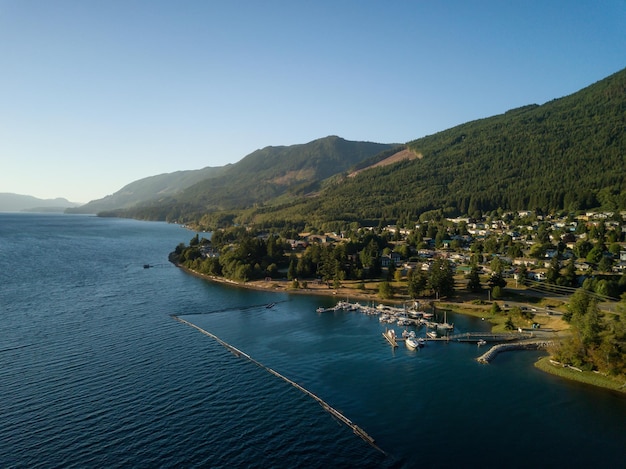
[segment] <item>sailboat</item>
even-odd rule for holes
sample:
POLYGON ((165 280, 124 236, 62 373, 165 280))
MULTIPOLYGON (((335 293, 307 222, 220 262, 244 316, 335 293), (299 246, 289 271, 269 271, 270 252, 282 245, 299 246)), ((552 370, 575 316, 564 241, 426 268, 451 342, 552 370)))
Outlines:
POLYGON ((448 311, 444 310, 444 322, 442 323, 438 323, 437 325, 437 329, 440 330, 448 331, 454 329, 454 325, 452 324, 447 323, 447 312, 448 311))

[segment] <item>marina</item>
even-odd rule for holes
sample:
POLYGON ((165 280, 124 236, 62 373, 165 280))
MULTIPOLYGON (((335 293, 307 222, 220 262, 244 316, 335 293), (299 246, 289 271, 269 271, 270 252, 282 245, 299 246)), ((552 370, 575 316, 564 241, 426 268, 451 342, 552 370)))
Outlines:
POLYGON ((399 337, 393 328, 386 326, 382 336, 393 348, 398 347, 398 342, 404 342, 408 349, 413 350, 423 347, 428 341, 474 343, 479 347, 488 343, 508 343, 511 347, 498 347, 494 353, 494 347, 476 360, 482 363, 488 363, 500 351, 512 349, 530 349, 545 348, 544 341, 531 341, 534 337, 532 332, 517 331, 496 333, 486 332, 459 332, 451 335, 455 325, 447 322, 447 310, 443 314, 443 322, 437 322, 435 313, 425 312, 421 307, 420 303, 416 301, 409 307, 398 307, 379 304, 374 306, 346 301, 340 301, 333 307, 328 308, 320 307, 315 310, 319 313, 346 311, 359 312, 368 315, 378 315, 380 324, 395 324, 406 328, 399 337), (423 336, 417 336, 416 330, 427 328, 423 336), (406 327, 414 327, 411 331, 406 327), (525 345, 520 342, 526 341, 525 345))

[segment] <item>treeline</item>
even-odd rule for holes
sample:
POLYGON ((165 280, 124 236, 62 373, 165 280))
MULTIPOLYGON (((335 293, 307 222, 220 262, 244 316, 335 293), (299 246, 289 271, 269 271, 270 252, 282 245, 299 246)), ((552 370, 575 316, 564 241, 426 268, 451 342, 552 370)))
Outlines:
MULTIPOLYGON (((619 314, 602 313, 598 307, 597 300, 584 290, 578 290, 570 299, 567 313, 563 316, 570 324, 570 335, 558 343, 550 349, 551 355, 561 362, 588 371, 596 371, 612 376, 626 378, 626 325, 619 314)), ((622 310, 626 309, 626 301, 622 300, 619 305, 622 310)))
MULTIPOLYGON (((449 296, 454 293, 454 270, 446 259, 436 259, 428 272, 420 270, 408 270, 405 277, 392 261, 382 262, 385 255, 389 260, 393 247, 387 232, 381 235, 368 231, 353 233, 349 240, 335 243, 313 242, 296 253, 287 238, 275 233, 261 236, 243 228, 231 228, 214 232, 212 239, 200 238, 197 234, 188 245, 181 243, 170 255, 170 260, 192 270, 208 275, 221 277, 242 282, 265 278, 288 278, 296 289, 311 280, 320 281, 337 288, 346 280, 360 280, 363 288, 366 280, 382 281, 379 294, 386 299, 395 295, 391 282, 404 283, 410 297, 415 298, 424 295, 449 296)), ((406 245, 398 249, 405 259, 410 256, 411 250, 406 245)))

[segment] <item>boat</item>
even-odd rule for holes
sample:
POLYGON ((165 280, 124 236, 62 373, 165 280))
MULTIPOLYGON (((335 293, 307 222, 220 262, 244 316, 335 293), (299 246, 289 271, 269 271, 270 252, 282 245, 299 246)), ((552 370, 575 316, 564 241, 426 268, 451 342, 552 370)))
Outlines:
POLYGON ((428 331, 426 334, 428 338, 435 339, 438 337, 436 331, 428 331))
POLYGON ((275 305, 275 303, 270 303, 265 306, 268 309, 270 309, 274 307, 275 305))
POLYGON ((487 344, 486 340, 482 339, 480 339, 477 343, 478 346, 481 346, 487 344))
POLYGON ((413 350, 419 347, 419 343, 417 339, 414 337, 408 336, 407 338, 406 336, 405 343, 406 347, 413 350))
POLYGON ((424 346, 426 342, 424 338, 420 337, 421 338, 417 338, 417 342, 419 347, 423 347, 424 346))
POLYGON ((454 329, 454 325, 452 324, 447 323, 447 317, 445 309, 444 311, 444 322, 442 323, 438 323, 437 325, 437 329, 446 330, 446 331, 454 329))
POLYGON ((396 335, 394 329, 386 329, 382 334, 385 339, 394 347, 397 347, 396 335))

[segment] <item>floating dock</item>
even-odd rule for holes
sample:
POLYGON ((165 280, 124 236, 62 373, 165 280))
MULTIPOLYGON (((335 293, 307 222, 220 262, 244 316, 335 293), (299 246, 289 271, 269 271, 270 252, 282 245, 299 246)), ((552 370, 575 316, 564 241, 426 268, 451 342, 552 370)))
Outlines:
POLYGON ((389 329, 382 333, 382 334, 385 339, 389 342, 392 347, 398 347, 396 334, 394 329, 389 329))

